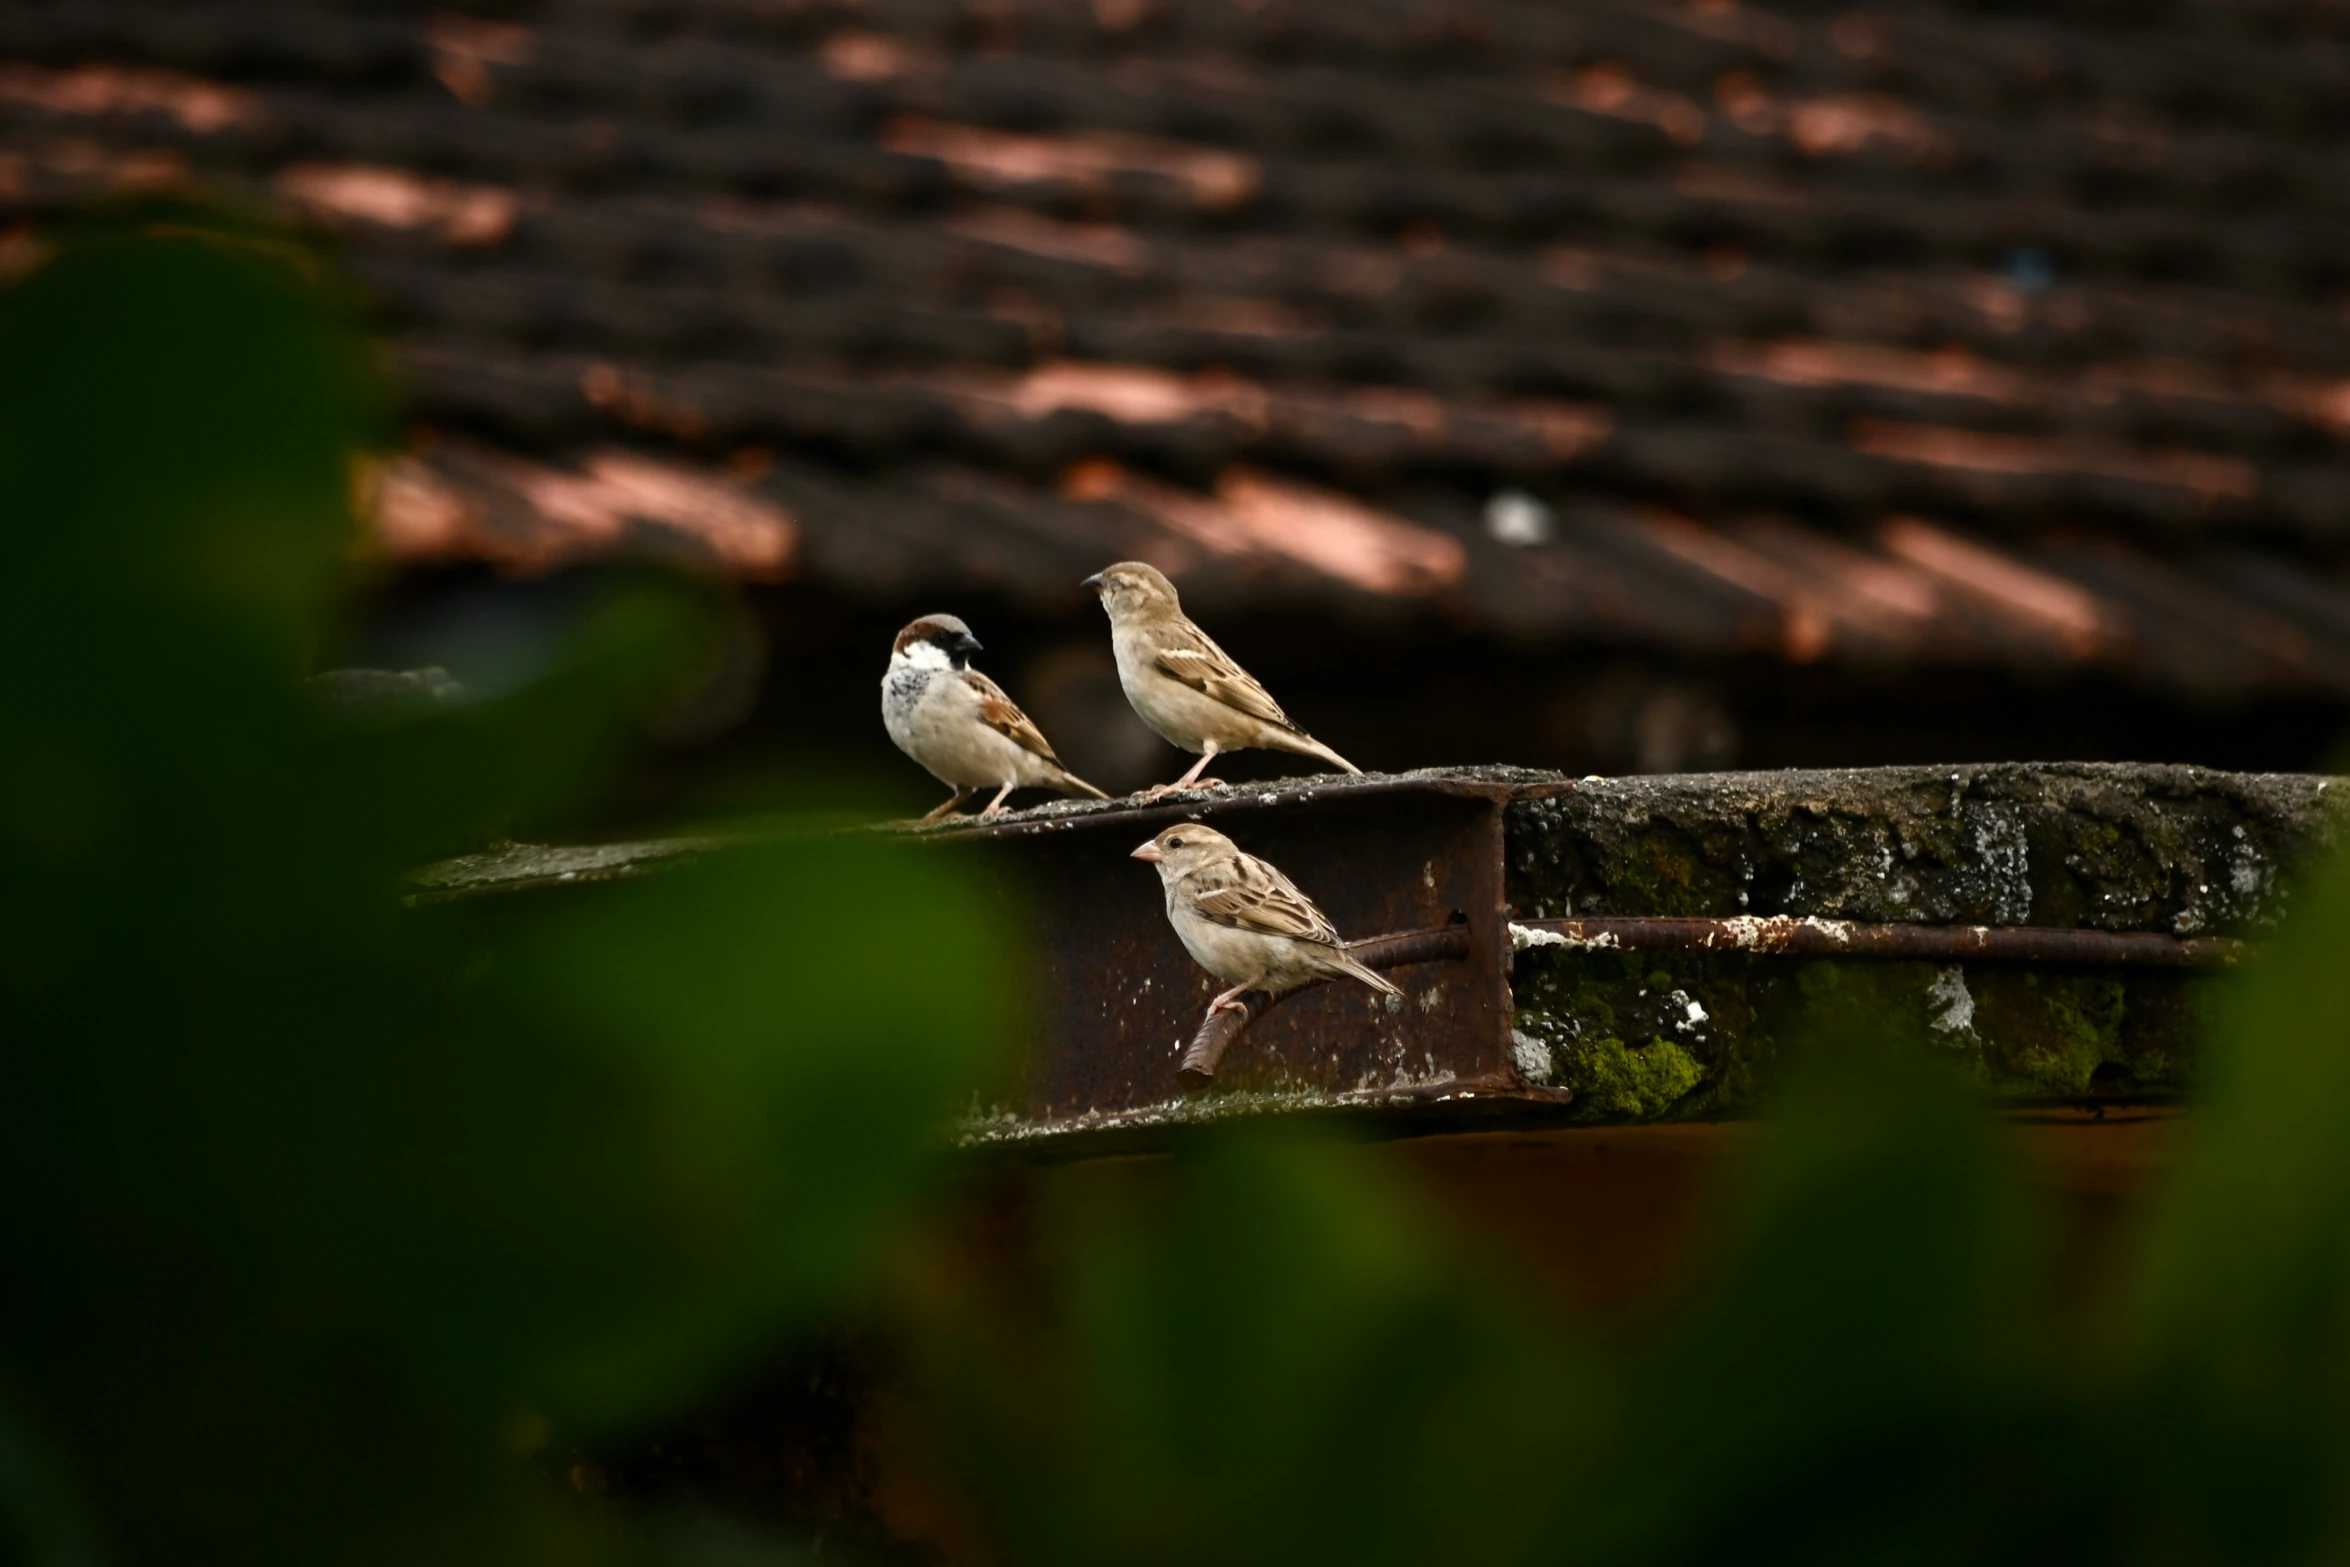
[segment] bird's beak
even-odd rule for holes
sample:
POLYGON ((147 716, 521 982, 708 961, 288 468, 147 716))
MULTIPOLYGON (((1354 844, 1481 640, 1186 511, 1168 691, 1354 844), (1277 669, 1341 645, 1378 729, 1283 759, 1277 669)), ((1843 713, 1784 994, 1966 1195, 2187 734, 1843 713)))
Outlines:
POLYGON ((1080 585, 1085 589, 1099 594, 1104 586, 1102 574, 1096 573, 1083 581, 1080 585))
POLYGON ((961 636, 957 644, 960 651, 967 656, 984 650, 983 645, 976 637, 966 633, 961 636))
POLYGON ((1164 855, 1154 840, 1147 841, 1132 851, 1132 858, 1149 863, 1158 863, 1164 860, 1164 855))

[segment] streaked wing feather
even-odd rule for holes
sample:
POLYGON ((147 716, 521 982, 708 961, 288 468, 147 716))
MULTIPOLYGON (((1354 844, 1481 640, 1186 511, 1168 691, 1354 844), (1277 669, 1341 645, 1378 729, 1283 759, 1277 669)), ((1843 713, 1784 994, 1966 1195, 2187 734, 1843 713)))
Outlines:
POLYGON ((1155 664, 1162 673, 1252 717, 1290 729, 1297 728, 1267 691, 1203 632, 1184 619, 1162 629, 1155 664))
POLYGON ((1043 735, 1021 709, 990 679, 976 670, 965 669, 962 676, 978 697, 979 711, 983 721, 1034 754, 1059 766, 1058 758, 1043 735))
POLYGON ((1185 879, 1184 886, 1203 918, 1238 929, 1338 945, 1340 937, 1331 922, 1282 872, 1254 856, 1243 854, 1204 866, 1185 879))

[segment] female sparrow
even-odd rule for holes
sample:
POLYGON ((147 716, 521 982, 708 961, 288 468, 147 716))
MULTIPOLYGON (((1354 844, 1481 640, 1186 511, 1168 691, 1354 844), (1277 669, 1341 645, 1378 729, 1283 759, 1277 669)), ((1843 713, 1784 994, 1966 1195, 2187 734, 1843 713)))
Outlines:
POLYGON ((898 747, 954 790, 953 796, 922 818, 932 822, 950 813, 974 790, 995 785, 998 791, 980 815, 995 816, 1014 787, 1036 787, 1105 799, 1106 794, 1066 770, 1038 729, 993 681, 968 665, 969 656, 982 647, 960 618, 936 613, 919 618, 898 632, 882 687, 882 714, 889 736, 898 747))
POLYGON ((1241 851, 1225 835, 1194 823, 1171 826, 1133 851, 1133 857, 1155 865, 1163 882, 1168 919, 1190 955, 1215 977, 1231 985, 1210 1004, 1209 1012, 1245 1009, 1238 998, 1250 990, 1264 990, 1276 997, 1318 980, 1351 977, 1390 997, 1401 993, 1390 981, 1348 956, 1332 923, 1285 875, 1265 861, 1241 851))
POLYGON ((1261 686, 1182 613, 1174 585, 1156 568, 1136 561, 1112 565, 1082 584, 1098 594, 1112 625, 1114 651, 1124 693, 1140 718, 1162 738, 1201 757, 1177 782, 1147 790, 1147 799, 1194 786, 1211 759, 1222 751, 1262 747, 1314 757, 1353 775, 1361 770, 1298 727, 1261 686))

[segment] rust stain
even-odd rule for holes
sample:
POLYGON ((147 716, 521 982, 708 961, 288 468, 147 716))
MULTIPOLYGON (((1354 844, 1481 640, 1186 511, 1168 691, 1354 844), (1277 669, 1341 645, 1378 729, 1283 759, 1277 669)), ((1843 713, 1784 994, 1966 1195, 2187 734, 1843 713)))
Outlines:
POLYGON ((526 65, 536 50, 535 37, 527 27, 450 14, 435 17, 426 29, 425 39, 433 60, 433 73, 454 96, 469 106, 480 107, 494 100, 496 86, 492 68, 526 65))
POLYGON ((837 80, 860 82, 888 81, 937 65, 936 59, 913 50, 902 40, 884 34, 846 28, 827 36, 818 53, 826 74, 837 80))
POLYGON ((1810 158, 1852 156, 1885 147, 1918 162, 1944 160, 1957 149, 1953 138, 1937 128, 1922 110, 1902 99, 1880 92, 1849 92, 1780 99, 1750 72, 1733 71, 1720 78, 1715 89, 1716 106, 1737 126, 1752 136, 1782 139, 1810 158))
POLYGON ((1738 916, 1723 918, 1672 916, 1613 916, 1516 919, 1509 926, 1515 950, 1555 946, 1569 950, 1706 951, 1897 960, 1936 959, 2181 968, 2238 966, 2249 955, 2246 944, 2230 937, 2180 937, 2163 933, 2052 927, 1863 922, 1805 916, 1738 916))
POLYGON ((926 383, 950 395, 1037 419, 1070 409, 1089 411, 1132 425, 1170 424, 1210 414, 1227 415, 1257 434, 1277 425, 1337 417, 1395 426, 1411 442, 1433 448, 1449 438, 1460 419, 1488 419, 1532 437, 1557 459, 1571 459, 1604 443, 1614 435, 1614 420, 1604 409, 1533 399, 1451 405, 1431 393, 1410 388, 1273 389, 1223 370, 1186 374, 1140 365, 1047 361, 1017 378, 933 377, 926 383))
POLYGON ((1174 423, 1206 413, 1228 413, 1252 425, 1263 425, 1267 398, 1262 389, 1237 377, 1213 373, 1188 376, 1144 366, 1057 361, 1038 366, 1003 391, 1002 397, 1022 415, 1036 419, 1066 409, 1093 411, 1130 424, 1174 423))
POLYGON ((1864 419, 1855 422, 1851 441, 1859 451, 1931 465, 2015 475, 2086 474, 2178 486, 2209 499, 2251 500, 2259 491, 2259 472, 2250 462, 2214 454, 2176 450, 2145 451, 1949 427, 1864 419))
POLYGON ((369 476, 374 541, 393 558, 416 561, 458 558, 471 552, 477 515, 462 495, 423 460, 405 454, 376 465, 369 476))
POLYGON ((2261 470, 2239 458, 2224 458, 2208 451, 2137 451, 2126 446, 2098 446, 2025 435, 1995 435, 1985 430, 1959 430, 1951 425, 1912 425, 1865 417, 1851 425, 1855 450, 1940 468, 1961 468, 2012 475, 2061 475, 2065 472, 2178 486, 2210 500, 2251 500, 2261 489, 2261 470))
POLYGON ((721 477, 615 450, 591 457, 578 477, 522 465, 514 473, 518 490, 551 522, 572 532, 582 543, 601 544, 615 540, 630 520, 641 519, 664 524, 701 540, 731 569, 757 580, 775 580, 785 574, 797 543, 797 528, 783 508, 758 499, 721 477))
POLYGON ((2076 657, 2090 657, 2119 635, 2120 622, 2090 591, 1975 543, 1960 539, 1915 517, 1890 518, 1879 537, 1889 553, 1955 587, 1966 590, 2054 638, 2076 657))
POLYGON ((1834 591, 1833 606, 1838 617, 1860 623, 1876 634, 1902 635, 1937 617, 1942 605, 1932 579, 1919 569, 1859 551, 1825 536, 1768 519, 1754 519, 1740 529, 1738 537, 1800 561, 1803 569, 1824 579, 1834 591))
POLYGON ((389 166, 303 164, 282 171, 277 180, 278 190, 320 219, 329 223, 356 222, 393 229, 436 229, 449 243, 468 246, 496 244, 510 233, 519 209, 512 191, 425 177, 389 166))
POLYGON ((768 582, 786 576, 797 552, 798 528, 786 509, 750 494, 730 477, 615 449, 594 453, 573 473, 503 454, 451 444, 467 477, 453 477, 445 469, 412 454, 386 462, 376 477, 372 524, 375 542, 397 559, 479 558, 525 574, 614 551, 637 523, 657 524, 696 541, 730 574, 768 582), (490 490, 501 490, 528 511, 536 526, 520 531, 490 525, 490 490))
POLYGON ((1150 255, 1143 241, 1127 229, 1113 224, 1061 222, 1011 207, 991 206, 950 218, 944 225, 948 232, 971 239, 1059 259, 1078 261, 1130 274, 1142 272, 1150 255))
POLYGON ((1968 349, 1956 346, 1924 352, 1861 343, 1800 339, 1769 342, 1727 341, 1718 345, 1713 356, 1716 367, 1726 372, 1756 376, 1785 384, 1818 387, 1862 385, 1909 391, 1973 396, 2005 402, 2020 402, 2034 389, 2031 380, 2020 372, 1985 361, 1968 349))
POLYGON ((1704 137, 1708 116, 1697 103, 1683 95, 1641 84, 1625 66, 1612 60, 1554 77, 1547 95, 1555 100, 1585 111, 1652 125, 1678 144, 1693 145, 1704 137))
POLYGON ((1466 570, 1466 552, 1456 538, 1403 521, 1340 493, 1280 479, 1248 467, 1233 466, 1220 475, 1216 499, 1258 545, 1310 564, 1330 575, 1376 592, 1422 596, 1457 583, 1466 570))
POLYGON ((1466 553, 1457 540, 1374 509, 1348 496, 1275 478, 1244 466, 1226 469, 1212 497, 1137 475, 1110 459, 1096 459, 1073 466, 1063 479, 1063 492, 1073 498, 1116 501, 1154 520, 1187 542, 1226 557, 1269 556, 1282 558, 1371 592, 1410 596, 1423 595, 1456 584, 1466 571, 1466 553))
POLYGON ((935 158, 975 184, 1000 188, 1058 180, 1092 190, 1104 189, 1109 179, 1119 174, 1146 174, 1167 178, 1184 187, 1200 205, 1216 210, 1240 205, 1255 195, 1263 179, 1257 161, 1242 154, 1159 138, 1115 132, 1086 131, 1055 135, 1031 135, 907 116, 891 123, 881 141, 893 151, 935 158))
POLYGON ((1644 536, 1660 548, 1703 571, 1772 603, 1780 614, 1779 652, 1791 662, 1812 662, 1831 650, 1836 609, 1816 588, 1786 566, 1676 514, 1653 509, 1640 514, 1634 522, 1644 536))
POLYGON ((165 114, 196 134, 211 134, 237 126, 259 123, 262 116, 257 98, 242 89, 171 71, 109 65, 89 65, 55 71, 19 62, 0 63, 0 99, 33 105, 53 113, 88 116, 151 113, 165 114))

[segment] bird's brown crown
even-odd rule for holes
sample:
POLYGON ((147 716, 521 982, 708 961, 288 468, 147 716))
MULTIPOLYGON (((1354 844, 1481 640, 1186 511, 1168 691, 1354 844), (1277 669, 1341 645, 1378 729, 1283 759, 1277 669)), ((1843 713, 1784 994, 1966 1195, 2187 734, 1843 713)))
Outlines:
POLYGON ((1144 562, 1128 561, 1105 568, 1098 576, 1099 592, 1105 607, 1116 615, 1139 615, 1180 612, 1178 592, 1170 579, 1157 568, 1144 562))
POLYGON ((1149 841, 1148 847, 1156 851, 1153 855, 1138 855, 1169 867, 1171 873, 1180 874, 1199 864, 1238 852, 1231 840, 1219 832, 1194 822, 1185 822, 1166 828, 1149 841))
POLYGON ((968 626, 956 616, 940 613, 926 615, 911 622, 898 633, 893 644, 893 653, 906 651, 910 647, 923 641, 940 641, 950 643, 970 637, 968 626))

